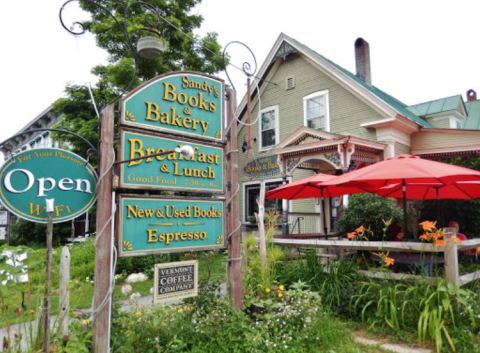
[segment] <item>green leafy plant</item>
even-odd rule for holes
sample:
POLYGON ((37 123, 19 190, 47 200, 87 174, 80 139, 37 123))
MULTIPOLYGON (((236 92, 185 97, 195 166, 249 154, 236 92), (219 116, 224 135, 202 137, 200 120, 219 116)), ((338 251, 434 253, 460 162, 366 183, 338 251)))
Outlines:
POLYGON ((424 297, 420 304, 421 311, 418 323, 418 334, 419 340, 422 344, 429 338, 435 342, 436 349, 437 353, 441 351, 443 344, 444 346, 444 339, 454 353, 456 350, 450 331, 450 327, 456 327, 455 312, 463 312, 474 326, 475 321, 475 316, 469 302, 472 299, 467 291, 463 290, 451 283, 441 281, 436 288, 434 288, 428 296, 424 297))
POLYGON ((322 272, 318 279, 319 285, 319 291, 322 298, 322 303, 325 308, 332 311, 341 311, 351 296, 353 290, 360 277, 357 266, 353 261, 347 260, 342 260, 337 262, 329 262, 326 267, 324 272, 322 272))
POLYGON ((372 194, 364 193, 366 194, 357 194, 350 197, 348 208, 339 221, 339 228, 340 234, 346 234, 352 230, 358 228, 359 225, 363 225, 365 229, 369 229, 372 233, 373 236, 368 238, 371 240, 381 240, 383 232, 384 224, 381 220, 390 220, 395 223, 400 223, 402 216, 402 212, 400 208, 395 205, 394 201, 372 194))

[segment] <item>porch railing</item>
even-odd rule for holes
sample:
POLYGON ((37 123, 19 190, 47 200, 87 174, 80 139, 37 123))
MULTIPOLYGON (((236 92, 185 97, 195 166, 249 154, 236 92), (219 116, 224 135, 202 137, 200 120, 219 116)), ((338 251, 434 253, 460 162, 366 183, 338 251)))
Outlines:
POLYGON ((306 234, 319 233, 321 232, 320 225, 320 217, 319 213, 292 212, 289 212, 288 216, 289 232, 291 234, 306 234))

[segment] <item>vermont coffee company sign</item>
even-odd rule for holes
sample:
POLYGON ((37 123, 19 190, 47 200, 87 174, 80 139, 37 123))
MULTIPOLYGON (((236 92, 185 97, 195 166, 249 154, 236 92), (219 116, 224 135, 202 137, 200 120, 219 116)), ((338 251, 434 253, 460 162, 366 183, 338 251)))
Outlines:
POLYGON ((121 124, 152 130, 169 132, 182 135, 217 141, 223 141, 223 82, 209 76, 186 72, 165 75, 148 82, 133 91, 122 101, 121 124))
POLYGON ((198 292, 198 261, 194 260, 189 261, 175 262, 168 263, 156 264, 154 274, 154 303, 157 304, 172 300, 176 300, 196 296, 198 292))
POLYGON ((54 199, 53 223, 57 223, 70 220, 84 213, 91 207, 95 200, 95 191, 97 176, 93 168, 82 158, 75 154, 65 150, 49 148, 44 148, 25 151, 15 155, 0 168, 0 199, 9 210, 17 216, 33 222, 47 223, 46 199, 54 199))
POLYGON ((224 247, 224 224, 223 220, 224 202, 219 200, 190 198, 185 200, 154 197, 149 198, 120 196, 119 211, 119 234, 120 256, 126 256, 141 255, 153 253, 167 253, 185 251, 209 250, 224 247))
POLYGON ((128 131, 121 131, 122 159, 131 161, 121 165, 120 174, 120 186, 125 188, 144 189, 158 189, 203 191, 216 192, 223 192, 223 148, 197 143, 188 142, 181 140, 128 131), (190 145, 193 149, 193 155, 188 159, 174 150, 186 144, 190 145), (149 155, 162 153, 166 151, 173 152, 146 158, 141 158, 149 155))

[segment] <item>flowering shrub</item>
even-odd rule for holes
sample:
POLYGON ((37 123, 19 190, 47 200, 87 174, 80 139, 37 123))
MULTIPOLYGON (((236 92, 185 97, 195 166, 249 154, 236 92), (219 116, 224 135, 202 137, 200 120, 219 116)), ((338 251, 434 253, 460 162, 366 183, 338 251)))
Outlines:
POLYGON ((381 220, 391 219, 394 224, 400 224, 402 219, 402 212, 401 208, 397 207, 393 200, 372 194, 365 193, 352 195, 349 199, 348 209, 340 217, 338 224, 339 230, 341 234, 345 234, 359 225, 362 224, 373 232, 374 238, 370 238, 370 240, 381 240, 382 229, 384 225, 381 220))
POLYGON ((115 315, 112 330, 113 351, 117 353, 153 352, 178 353, 184 352, 205 353, 239 352, 258 353, 312 353, 329 352, 356 353, 361 352, 350 339, 350 334, 342 324, 323 313, 320 303, 320 296, 306 288, 305 284, 300 282, 293 285, 288 289, 280 285, 273 288, 266 287, 261 289, 265 296, 257 304, 264 309, 253 314, 249 311, 234 311, 226 300, 219 296, 213 286, 209 286, 208 290, 203 289, 198 297, 189 299, 186 304, 171 307, 165 306, 148 309, 139 308, 130 313, 119 313, 115 315))

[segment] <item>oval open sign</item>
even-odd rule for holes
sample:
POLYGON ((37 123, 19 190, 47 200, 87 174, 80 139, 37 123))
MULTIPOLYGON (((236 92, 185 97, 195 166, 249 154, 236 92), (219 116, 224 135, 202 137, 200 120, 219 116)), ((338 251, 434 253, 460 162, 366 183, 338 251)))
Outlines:
POLYGON ((7 209, 19 217, 38 223, 47 223, 46 199, 54 199, 53 222, 58 223, 73 219, 87 211, 95 201, 95 190, 97 179, 96 172, 88 162, 79 156, 66 150, 50 148, 43 148, 25 151, 15 155, 0 168, 0 198, 7 209))

